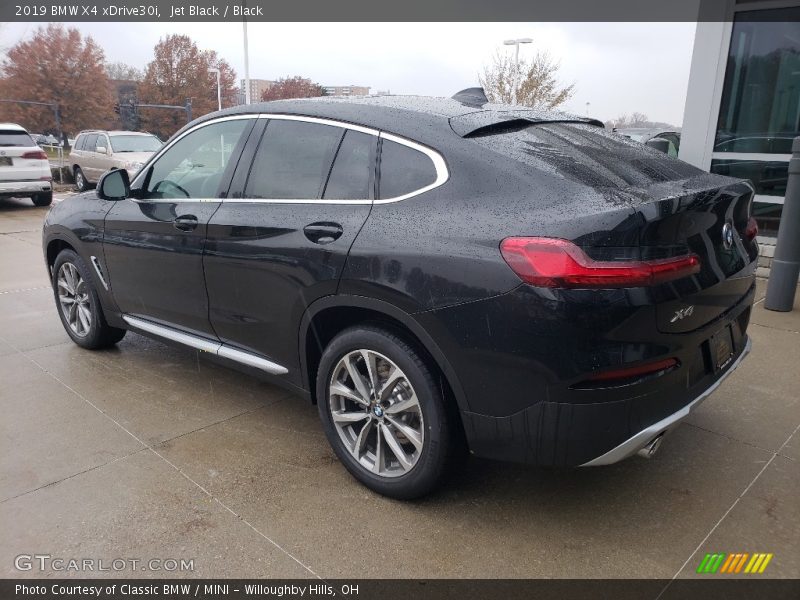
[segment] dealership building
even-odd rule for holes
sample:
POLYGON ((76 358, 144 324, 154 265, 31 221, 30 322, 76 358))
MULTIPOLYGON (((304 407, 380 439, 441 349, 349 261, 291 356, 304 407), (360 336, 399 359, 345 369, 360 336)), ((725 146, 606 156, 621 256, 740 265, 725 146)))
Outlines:
POLYGON ((800 3, 777 0, 701 0, 701 14, 704 20, 697 25, 681 139, 680 158, 707 171, 750 179, 755 186, 754 212, 765 239, 776 235, 783 205, 793 137, 800 136, 800 3))

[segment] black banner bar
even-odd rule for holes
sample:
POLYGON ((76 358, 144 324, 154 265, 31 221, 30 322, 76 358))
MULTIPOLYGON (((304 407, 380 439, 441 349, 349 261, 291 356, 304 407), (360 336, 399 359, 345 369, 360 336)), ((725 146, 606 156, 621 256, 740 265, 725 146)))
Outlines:
POLYGON ((416 600, 488 600, 496 598, 504 600, 587 600, 591 599, 626 600, 797 600, 800 596, 800 580, 765 579, 758 576, 749 575, 742 578, 711 577, 699 579, 663 580, 584 579, 514 580, 221 580, 116 580, 112 579, 18 580, 0 580, 0 597, 4 600, 25 598, 31 600, 148 599, 171 600, 241 600, 257 598, 303 599, 416 600))
POLYGON ((407 22, 556 22, 656 22, 723 21, 732 19, 734 0, 494 0, 406 0, 394 2, 382 2, 374 0, 302 0, 294 2, 261 0, 3 0, 0 4, 0 22, 91 22, 95 21, 156 22, 205 22, 228 21, 307 22, 373 22, 384 21, 407 22))

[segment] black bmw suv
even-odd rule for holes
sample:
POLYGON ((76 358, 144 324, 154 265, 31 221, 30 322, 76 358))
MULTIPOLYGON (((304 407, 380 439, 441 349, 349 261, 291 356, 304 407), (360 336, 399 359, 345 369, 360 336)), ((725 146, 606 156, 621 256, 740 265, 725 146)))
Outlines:
POLYGON ((423 495, 441 479, 460 446, 480 456, 552 466, 606 465, 636 453, 651 455, 666 434, 735 368, 751 347, 746 333, 754 291, 757 228, 751 216, 752 188, 747 182, 710 174, 606 130, 596 120, 487 103, 479 88, 449 98, 387 97, 282 101, 238 107, 208 115, 182 128, 129 182, 125 170, 108 171, 96 189, 54 206, 45 220, 43 244, 59 315, 68 334, 79 345, 94 350, 118 343, 128 330, 200 350, 203 355, 269 378, 317 404, 326 435, 344 466, 369 488, 400 499, 423 495))

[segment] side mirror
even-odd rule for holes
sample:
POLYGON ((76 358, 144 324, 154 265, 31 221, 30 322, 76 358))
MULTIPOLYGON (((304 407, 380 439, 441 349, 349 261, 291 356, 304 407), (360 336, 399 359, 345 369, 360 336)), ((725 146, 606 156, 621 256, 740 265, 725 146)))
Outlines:
POLYGON ((662 138, 655 137, 657 138, 652 138, 646 142, 646 145, 664 153, 669 153, 670 144, 669 140, 662 138))
POLYGON ((98 146, 95 148, 95 152, 99 154, 107 154, 107 148, 104 146, 98 146))
POLYGON ((111 201, 122 200, 130 197, 130 183, 127 171, 123 169, 115 169, 107 172, 101 177, 97 185, 97 194, 101 199, 111 201))

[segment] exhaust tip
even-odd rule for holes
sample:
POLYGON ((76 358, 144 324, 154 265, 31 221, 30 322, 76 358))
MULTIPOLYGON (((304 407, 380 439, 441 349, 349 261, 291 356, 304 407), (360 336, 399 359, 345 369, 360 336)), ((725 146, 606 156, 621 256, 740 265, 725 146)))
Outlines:
POLYGON ((664 435, 665 434, 661 433, 649 443, 645 446, 637 451, 637 455, 644 458, 648 459, 652 457, 657 451, 660 447, 664 435))

